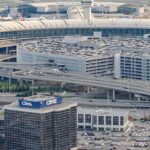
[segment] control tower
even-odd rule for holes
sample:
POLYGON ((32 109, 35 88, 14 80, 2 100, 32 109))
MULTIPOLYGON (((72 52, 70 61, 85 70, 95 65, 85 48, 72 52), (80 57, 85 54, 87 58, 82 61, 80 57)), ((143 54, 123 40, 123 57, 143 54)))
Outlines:
POLYGON ((84 19, 92 20, 91 19, 91 8, 93 5, 93 0, 81 0, 81 3, 83 7, 84 13, 84 19))

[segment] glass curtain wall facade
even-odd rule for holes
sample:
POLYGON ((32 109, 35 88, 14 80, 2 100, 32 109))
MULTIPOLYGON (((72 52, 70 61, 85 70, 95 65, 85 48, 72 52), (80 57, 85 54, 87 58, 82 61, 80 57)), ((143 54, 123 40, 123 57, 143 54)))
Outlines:
POLYGON ((64 28, 42 29, 26 30, 10 31, 0 32, 0 39, 17 39, 24 38, 22 39, 29 38, 47 37, 52 36, 59 36, 74 35, 78 35, 89 36, 93 35, 93 32, 98 31, 102 32, 102 35, 105 36, 142 36, 145 34, 150 34, 150 29, 142 28, 108 28, 92 27, 88 28, 86 27, 84 28, 76 27, 74 28, 64 28))
POLYGON ((129 78, 142 80, 149 81, 150 79, 150 60, 149 58, 145 58, 141 57, 137 58, 133 56, 131 57, 121 56, 121 77, 124 78, 129 78))

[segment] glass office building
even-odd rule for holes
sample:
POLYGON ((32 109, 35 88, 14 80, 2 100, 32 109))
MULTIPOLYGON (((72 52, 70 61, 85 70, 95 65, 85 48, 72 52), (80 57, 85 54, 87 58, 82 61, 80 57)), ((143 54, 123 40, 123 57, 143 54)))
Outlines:
POLYGON ((23 99, 16 102, 5 107, 4 111, 5 121, 5 150, 63 150, 69 150, 75 147, 77 143, 76 130, 76 103, 62 102, 61 97, 57 97, 53 98, 46 96, 48 97, 31 97, 27 99, 23 99))
POLYGON ((146 51, 144 52, 127 53, 121 54, 115 54, 115 57, 116 61, 114 66, 115 74, 119 74, 114 76, 116 77, 121 78, 128 78, 142 80, 146 81, 150 81, 150 57, 148 51, 146 53, 146 51), (119 71, 116 71, 117 70, 119 71))

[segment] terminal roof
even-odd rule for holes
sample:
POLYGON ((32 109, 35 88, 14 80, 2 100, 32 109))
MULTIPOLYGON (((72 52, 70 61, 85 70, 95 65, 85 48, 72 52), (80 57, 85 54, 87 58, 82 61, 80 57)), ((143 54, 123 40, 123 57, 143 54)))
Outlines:
POLYGON ((97 28, 131 28, 135 29, 139 28, 146 29, 150 29, 150 19, 146 19, 120 18, 105 18, 103 19, 94 19, 90 21, 85 19, 74 19, 54 20, 42 19, 34 20, 16 21, 10 21, 0 22, 0 32, 14 31, 25 30, 33 30, 38 29, 36 30, 43 29, 49 29, 70 28, 86 28, 90 27, 97 28))

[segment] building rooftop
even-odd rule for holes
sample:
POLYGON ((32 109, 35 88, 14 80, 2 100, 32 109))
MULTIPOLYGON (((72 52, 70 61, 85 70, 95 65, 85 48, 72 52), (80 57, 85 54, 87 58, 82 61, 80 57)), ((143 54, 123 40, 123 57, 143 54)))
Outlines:
POLYGON ((144 55, 149 53, 150 46, 149 41, 142 38, 137 38, 121 37, 123 38, 115 37, 103 37, 99 39, 90 38, 84 37, 80 37, 76 36, 78 37, 68 37, 71 39, 71 43, 70 41, 66 42, 64 39, 66 38, 50 38, 37 40, 22 42, 19 46, 19 50, 28 51, 32 53, 36 53, 34 52, 40 53, 44 55, 45 54, 56 55, 62 57, 63 55, 67 56, 72 57, 76 56, 76 58, 85 58, 86 60, 90 60, 94 58, 101 58, 106 57, 113 56, 113 53, 117 52, 121 52, 123 56, 124 55, 129 55, 133 56, 137 55, 142 56, 141 54, 145 53, 144 55))
POLYGON ((127 112, 128 114, 128 110, 123 109, 119 109, 115 108, 116 109, 112 108, 90 108, 89 106, 88 110, 86 107, 78 107, 78 114, 92 114, 103 115, 107 115, 108 116, 109 115, 114 116, 112 115, 122 116, 126 114, 127 112))
POLYGON ((26 97, 25 96, 24 100, 37 102, 41 101, 50 100, 55 98, 55 96, 39 95, 32 95, 34 96, 26 97))
POLYGON ((60 111, 71 108, 72 107, 77 106, 77 103, 69 102, 65 102, 54 104, 55 103, 50 104, 52 103, 47 104, 47 102, 49 102, 55 98, 54 96, 46 96, 36 95, 38 96, 33 96, 18 100, 18 101, 8 105, 4 106, 4 110, 11 110, 24 112, 37 113, 42 114, 51 112, 56 111, 60 111), (42 108, 37 108, 37 105, 44 103, 45 101, 47 106, 41 107, 42 108))
MULTIPOLYGON (((80 1, 76 2, 78 1, 74 1, 68 2, 70 1, 64 2, 66 1, 63 1, 59 2, 54 2, 40 3, 29 3, 29 5, 31 5, 35 7, 41 7, 56 6, 60 6, 58 5, 63 6, 70 6, 77 5, 75 6, 80 5, 81 5, 81 2, 80 1)), ((113 6, 117 6, 116 7, 124 5, 126 3, 120 3, 106 2, 100 2, 94 1, 94 4, 97 5, 113 6)))

